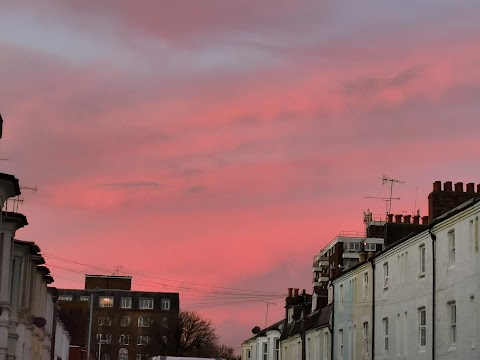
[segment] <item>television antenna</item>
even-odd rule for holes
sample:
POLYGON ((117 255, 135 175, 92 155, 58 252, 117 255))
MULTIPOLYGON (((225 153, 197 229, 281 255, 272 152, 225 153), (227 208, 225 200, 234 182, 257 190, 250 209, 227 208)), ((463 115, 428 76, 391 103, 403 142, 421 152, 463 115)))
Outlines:
POLYGON ((118 276, 119 274, 120 269, 123 269, 123 266, 116 265, 115 267, 114 265, 115 271, 113 274, 113 275, 118 276))
POLYGON ((367 196, 363 198, 382 200, 386 203, 386 215, 388 215, 390 210, 389 207, 390 206, 391 208, 391 200, 400 200, 400 198, 398 197, 387 197, 389 198, 381 197, 367 196))
POLYGON ((265 325, 265 329, 267 326, 268 318, 268 314, 269 306, 272 305, 276 305, 276 303, 265 301, 261 301, 264 302, 266 305, 266 310, 265 325))
POLYGON ((388 198, 388 206, 387 215, 391 213, 391 200, 393 199, 397 199, 399 200, 401 198, 394 198, 392 197, 393 193, 393 184, 396 183, 404 183, 403 181, 396 179, 390 178, 385 175, 383 175, 382 179, 381 177, 382 183, 382 185, 384 185, 388 183, 390 183, 390 194, 388 198))

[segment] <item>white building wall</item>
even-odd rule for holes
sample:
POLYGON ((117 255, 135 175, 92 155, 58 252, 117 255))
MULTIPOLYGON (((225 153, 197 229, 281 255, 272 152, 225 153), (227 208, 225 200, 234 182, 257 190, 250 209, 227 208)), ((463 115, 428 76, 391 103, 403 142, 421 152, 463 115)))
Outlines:
POLYGON ((335 313, 334 324, 334 331, 336 342, 334 349, 334 359, 357 360, 367 358, 371 358, 372 316, 372 264, 368 262, 348 272, 333 281, 334 293, 334 309, 335 313), (364 324, 366 324, 367 335, 364 334, 364 324), (343 345, 338 342, 343 338, 343 345))
POLYGON ((479 337, 480 315, 480 263, 479 238, 480 204, 478 203, 470 208, 435 226, 432 231, 436 236, 437 262, 436 300, 437 308, 436 357, 440 359, 480 359, 479 337), (450 311, 453 304, 455 304, 456 312, 456 322, 455 326, 456 338, 454 342, 452 336, 451 315, 450 311), (450 241, 453 236, 455 240, 454 255, 454 262, 451 256, 452 249, 450 241))
POLYGON ((375 358, 384 359, 431 359, 432 319, 432 242, 427 230, 394 247, 375 258, 375 358), (419 315, 422 309, 426 310, 426 342, 423 347, 420 343, 419 315), (420 270, 420 247, 425 246, 425 270, 423 275, 420 270))

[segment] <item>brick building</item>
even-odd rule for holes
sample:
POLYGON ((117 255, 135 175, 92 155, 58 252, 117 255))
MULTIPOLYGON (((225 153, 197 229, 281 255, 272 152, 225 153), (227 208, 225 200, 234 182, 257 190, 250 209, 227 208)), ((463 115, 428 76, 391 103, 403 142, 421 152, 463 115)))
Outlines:
POLYGON ((160 355, 174 355, 177 349, 177 330, 179 307, 179 293, 131 291, 131 276, 117 276, 85 275, 85 290, 71 289, 58 289, 62 320, 66 323, 78 323, 78 332, 72 335, 71 345, 81 347, 86 354, 88 345, 88 332, 91 331, 90 346, 91 358, 106 360, 113 359, 146 359, 151 356, 160 355), (89 324, 89 316, 90 304, 92 311, 92 317, 91 330, 89 324))

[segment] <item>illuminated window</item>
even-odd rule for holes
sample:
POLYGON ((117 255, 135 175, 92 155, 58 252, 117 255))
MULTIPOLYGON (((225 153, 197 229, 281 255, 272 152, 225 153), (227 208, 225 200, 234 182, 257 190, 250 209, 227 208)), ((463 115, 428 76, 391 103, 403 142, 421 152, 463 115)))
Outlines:
POLYGON ((139 327, 151 327, 153 323, 153 319, 149 317, 139 317, 137 321, 138 328, 139 327))
POLYGON ((113 307, 114 298, 112 297, 100 297, 99 300, 99 306, 102 307, 113 307))
POLYGON ((80 296, 80 301, 90 301, 90 296, 80 296))
POLYGON ((60 295, 58 298, 59 301, 71 301, 73 300, 73 296, 71 295, 60 295))
POLYGON ((140 346, 147 345, 149 344, 151 340, 150 336, 146 336, 142 335, 137 337, 137 345, 140 346))

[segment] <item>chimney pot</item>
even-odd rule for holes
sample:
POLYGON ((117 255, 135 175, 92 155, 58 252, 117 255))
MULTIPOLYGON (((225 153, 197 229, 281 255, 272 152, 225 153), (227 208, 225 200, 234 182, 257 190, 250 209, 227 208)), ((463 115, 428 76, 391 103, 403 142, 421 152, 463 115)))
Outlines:
POLYGON ((401 223, 402 221, 402 216, 401 214, 397 214, 396 216, 395 214, 395 223, 401 223))
POLYGON ((447 192, 451 192, 452 190, 452 182, 450 181, 448 181, 444 183, 444 191, 447 192))
POLYGON ((463 182, 458 182, 456 183, 455 184, 455 192, 463 192, 463 182))
POLYGON ((388 223, 392 223, 393 221, 393 216, 395 215, 391 214, 389 214, 387 215, 388 219, 388 223))
POLYGON ((433 184, 433 192, 436 192, 441 191, 441 181, 435 181, 433 184))
POLYGON ((475 191, 475 184, 473 183, 467 183, 466 188, 466 192, 470 193, 474 193, 475 191))
POLYGON ((291 299, 292 295, 293 288, 288 288, 288 297, 290 297, 291 299))
POLYGON ((426 216, 422 216, 421 218, 422 222, 422 225, 428 225, 428 218, 430 217, 426 216))
POLYGON ((414 216, 413 217, 413 224, 419 225, 420 215, 416 215, 414 216))
POLYGON ((294 290, 294 297, 298 297, 299 290, 300 289, 296 288, 294 290))
POLYGON ((411 215, 404 215, 404 223, 409 224, 410 224, 411 219, 411 215))

